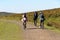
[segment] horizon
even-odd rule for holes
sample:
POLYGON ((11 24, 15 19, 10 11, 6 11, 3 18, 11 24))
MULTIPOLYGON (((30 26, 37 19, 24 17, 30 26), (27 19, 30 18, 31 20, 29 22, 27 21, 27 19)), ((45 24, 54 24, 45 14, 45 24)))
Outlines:
POLYGON ((44 10, 57 8, 60 8, 60 0, 17 0, 19 1, 15 0, 1 0, 0 3, 0 12, 4 12, 17 13, 22 13, 35 11, 44 10))
MULTIPOLYGON (((17 14, 21 13, 24 13, 33 12, 35 11, 27 11, 29 12, 6 12, 8 13, 19 13, 17 14)), ((46 10, 50 10, 57 9, 59 8, 54 8, 50 9, 43 9, 46 10)), ((42 10, 34 10, 37 11, 44 11, 42 10)), ((1 12, 5 12, 7 11, 0 11, 1 12)))

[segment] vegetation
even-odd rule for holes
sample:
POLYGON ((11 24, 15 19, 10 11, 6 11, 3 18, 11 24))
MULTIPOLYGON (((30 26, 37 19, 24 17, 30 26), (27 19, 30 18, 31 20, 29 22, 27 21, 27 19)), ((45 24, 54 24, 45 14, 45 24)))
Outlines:
POLYGON ((7 22, 3 21, 0 21, 0 40, 22 40, 22 32, 18 25, 14 23, 7 22))
MULTIPOLYGON (((50 27, 54 27, 58 29, 60 29, 60 8, 56 8, 54 9, 46 10, 42 10, 42 12, 43 12, 46 19, 45 21, 45 25, 49 26, 50 27)), ((4 19, 17 20, 21 20, 22 16, 22 14, 15 14, 8 16, 9 15, 5 16, 0 16, 1 20, 3 18, 4 19)), ((31 22, 33 22, 33 16, 34 12, 27 12, 28 21, 31 22)), ((39 13, 41 11, 37 11, 39 15, 39 13)), ((39 24, 39 21, 38 22, 39 24)))

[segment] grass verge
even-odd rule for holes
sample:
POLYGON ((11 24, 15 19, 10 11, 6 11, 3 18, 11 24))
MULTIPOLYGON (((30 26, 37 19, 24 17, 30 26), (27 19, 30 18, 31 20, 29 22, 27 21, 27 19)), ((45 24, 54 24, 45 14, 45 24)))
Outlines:
POLYGON ((53 27, 45 25, 45 28, 52 31, 60 33, 60 29, 57 28, 52 26, 53 27))
POLYGON ((0 21, 0 40, 22 40, 23 39, 22 36, 22 31, 20 27, 16 24, 15 23, 7 22, 0 21))

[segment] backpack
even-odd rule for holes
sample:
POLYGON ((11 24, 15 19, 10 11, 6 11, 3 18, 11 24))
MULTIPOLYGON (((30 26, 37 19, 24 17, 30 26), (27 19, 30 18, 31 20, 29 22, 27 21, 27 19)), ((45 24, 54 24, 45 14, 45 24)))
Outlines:
POLYGON ((45 20, 45 19, 44 15, 41 15, 41 20, 45 20))
POLYGON ((26 22, 27 21, 27 17, 26 19, 25 17, 21 19, 22 22, 26 22))
POLYGON ((23 18, 24 22, 26 19, 27 18, 23 18))

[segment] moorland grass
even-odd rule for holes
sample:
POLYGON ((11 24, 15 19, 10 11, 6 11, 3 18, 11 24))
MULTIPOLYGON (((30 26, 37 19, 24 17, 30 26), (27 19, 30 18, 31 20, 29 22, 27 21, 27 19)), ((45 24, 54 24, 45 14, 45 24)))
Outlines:
POLYGON ((15 23, 7 22, 0 21, 0 40, 22 40, 23 39, 22 36, 22 31, 20 27, 16 24, 15 23))

